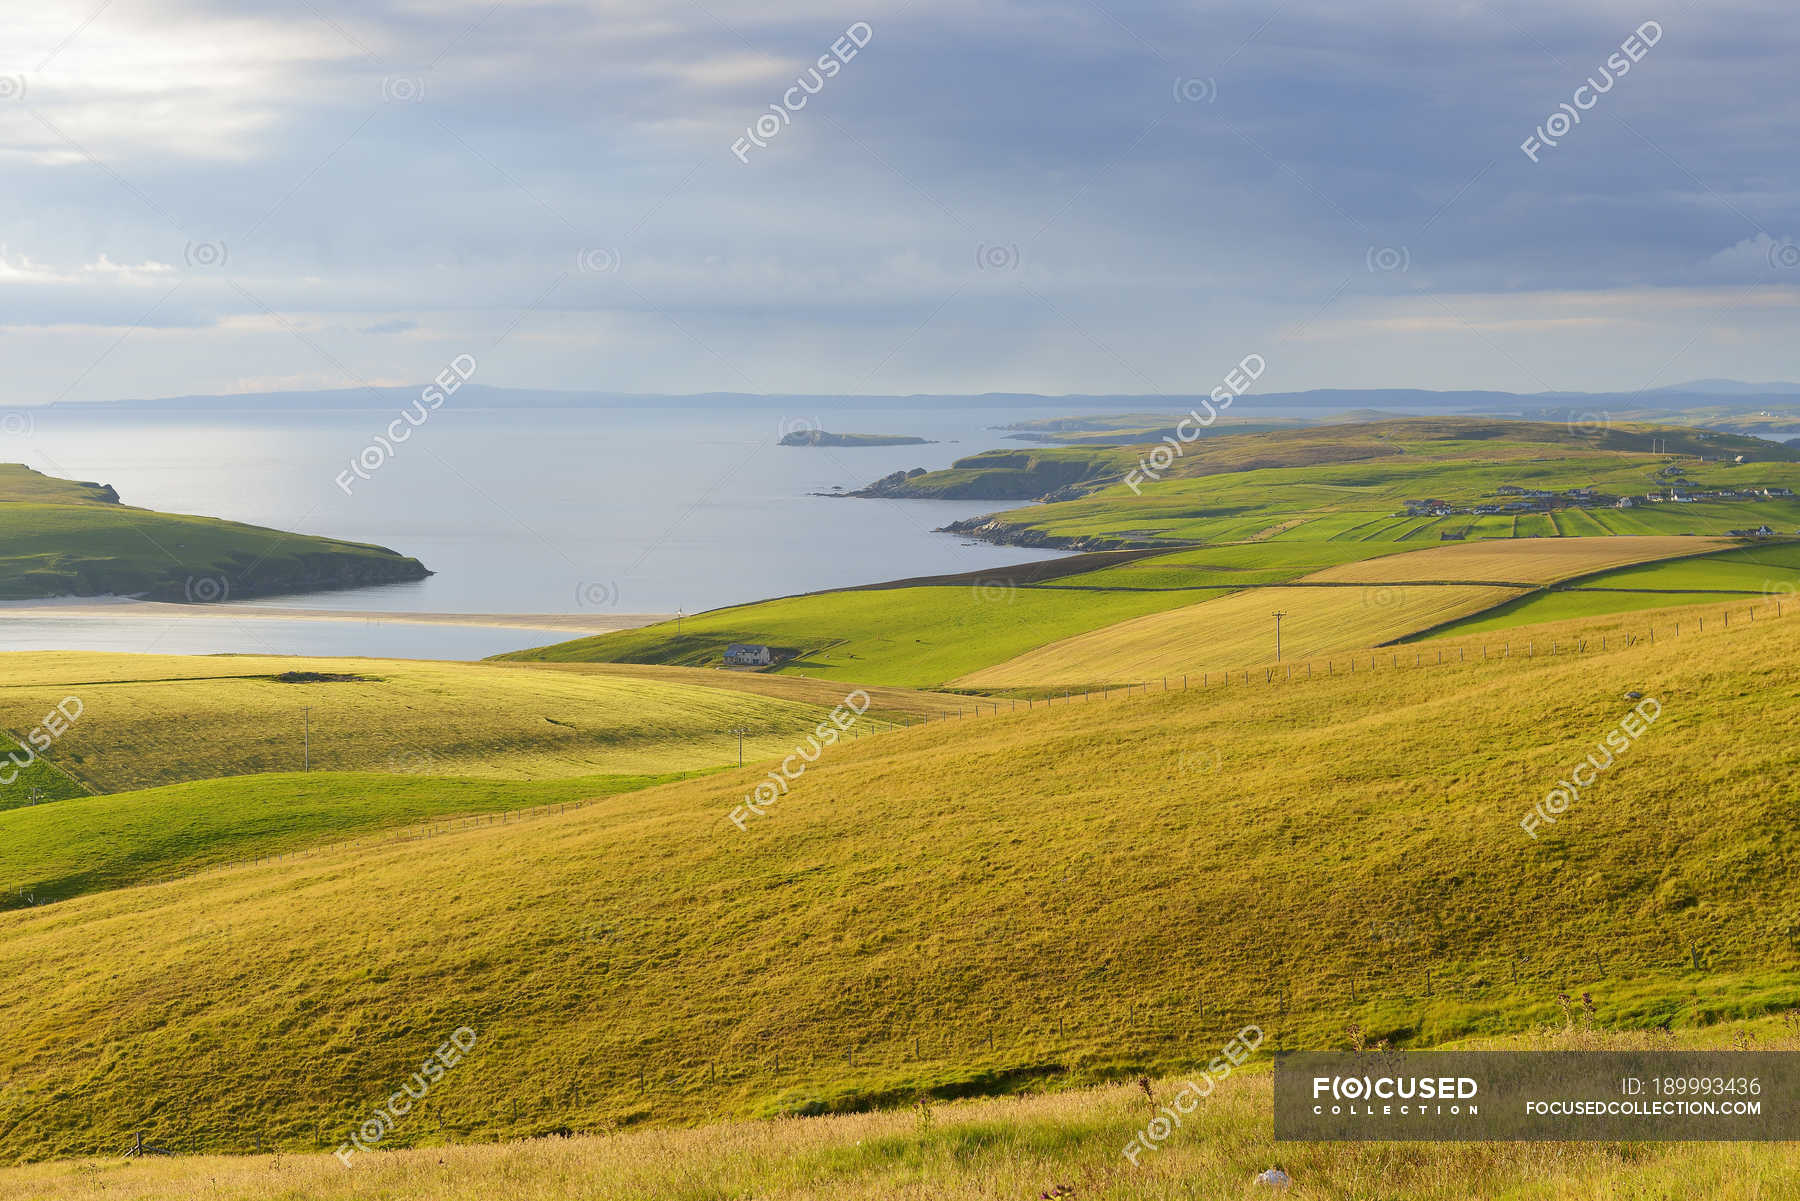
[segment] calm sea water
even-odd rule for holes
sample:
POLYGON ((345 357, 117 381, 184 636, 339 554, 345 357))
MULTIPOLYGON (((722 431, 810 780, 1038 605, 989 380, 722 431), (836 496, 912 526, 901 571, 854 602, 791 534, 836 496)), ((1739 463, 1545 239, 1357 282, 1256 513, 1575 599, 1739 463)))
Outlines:
MULTIPOLYGON (((452 398, 348 495, 336 481, 394 415, 366 413, 197 414, 39 411, 28 434, 0 438, 0 461, 22 461, 49 474, 113 484, 125 503, 381 544, 418 558, 438 574, 418 583, 249 602, 314 608, 463 613, 691 612, 762 598, 887 579, 961 571, 1049 557, 1047 552, 974 544, 932 530, 956 519, 1009 506, 987 502, 915 502, 834 499, 810 493, 860 486, 897 469, 946 467, 956 457, 1010 444, 988 427, 1060 411, 825 407, 798 414, 767 409, 624 408, 508 411, 459 410, 452 398), (934 445, 857 449, 779 447, 779 434, 800 420, 834 431, 910 434, 936 440, 934 445)), ((228 604, 186 621, 115 617, 44 618, 0 611, 0 649, 84 649, 372 654, 463 658, 560 640, 566 634, 414 625, 233 620, 228 604)))

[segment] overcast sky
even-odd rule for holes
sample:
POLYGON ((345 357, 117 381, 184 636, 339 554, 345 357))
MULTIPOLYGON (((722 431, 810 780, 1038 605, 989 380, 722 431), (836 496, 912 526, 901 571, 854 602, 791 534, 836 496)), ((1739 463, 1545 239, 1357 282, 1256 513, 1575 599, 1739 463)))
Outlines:
POLYGON ((45 0, 10 7, 0 67, 0 336, 8 403, 419 382, 468 352, 488 385, 670 392, 1206 392, 1246 353, 1267 358, 1264 391, 1331 386, 1628 390, 1703 376, 1799 378, 1795 23, 1785 3, 1669 6, 1304 0, 1246 4, 992 3, 987 0, 532 3, 515 0, 45 0), (1650 21, 1622 77, 1601 70, 1650 21), (1582 118, 1560 135, 1545 123, 1559 111, 1582 118))

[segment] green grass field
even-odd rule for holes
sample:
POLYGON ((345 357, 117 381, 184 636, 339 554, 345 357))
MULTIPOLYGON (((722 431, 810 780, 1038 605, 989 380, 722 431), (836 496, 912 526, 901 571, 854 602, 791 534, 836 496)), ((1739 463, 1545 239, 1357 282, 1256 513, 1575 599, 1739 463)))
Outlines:
MULTIPOLYGON (((1404 499, 1468 493, 1463 503, 1489 503, 1493 487, 1529 476, 1462 465, 1378 462, 1370 465, 1297 469, 1283 468, 1167 481, 1136 496, 1121 487, 1079 500, 1058 502, 1000 516, 1009 527, 1059 538, 1103 539, 1146 538, 1179 542, 1224 542, 1268 537, 1296 540, 1314 531, 1284 523, 1333 515, 1346 527, 1329 540, 1436 543, 1444 532, 1467 532, 1476 537, 1717 534, 1767 523, 1786 532, 1800 525, 1800 500, 1649 505, 1627 510, 1608 508, 1519 515, 1392 517, 1404 499), (1358 491, 1355 496, 1324 499, 1315 490, 1319 475, 1331 476, 1358 491)), ((1574 479, 1642 491, 1653 482, 1648 471, 1580 472, 1581 462, 1563 459, 1564 473, 1548 487, 1574 479)), ((1756 481, 1800 488, 1800 469, 1784 463, 1764 465, 1756 481)))
POLYGON ((1627 567, 1590 576, 1561 589, 1538 592, 1436 631, 1440 637, 1520 628, 1546 622, 1680 606, 1717 605, 1734 595, 1743 599, 1785 601, 1800 605, 1800 543, 1783 543, 1743 548, 1695 558, 1627 567))
POLYGON ((0 599, 139 594, 158 600, 210 603, 225 599, 420 579, 429 574, 419 562, 383 547, 290 533, 207 517, 167 514, 120 504, 103 486, 53 479, 16 464, 0 464, 0 599))
POLYGON ((579 801, 667 782, 679 776, 600 776, 544 781, 507 781, 317 772, 202 781, 105 796, 89 796, 0 813, 0 909, 47 904, 81 894, 171 878, 221 864, 298 851, 372 832, 474 815, 579 801))
POLYGON ((679 635, 673 621, 499 657, 513 662, 612 661, 686 665, 715 664, 729 642, 765 643, 799 652, 779 670, 836 680, 927 688, 1063 637, 1205 598, 1206 593, 1084 591, 1046 586, 979 585, 850 591, 805 596, 717 610, 685 618, 679 635))
MULTIPOLYGON (((1203 542, 1282 540, 1435 543, 1444 531, 1491 537, 1721 533, 1767 522, 1786 532, 1800 525, 1800 500, 1725 501, 1687 505, 1662 504, 1513 515, 1396 516, 1406 499, 1438 498, 1463 507, 1502 502, 1496 491, 1506 485, 1553 491, 1592 486, 1610 495, 1638 496, 1669 482, 1656 472, 1675 463, 1688 470, 1686 482, 1699 489, 1800 488, 1799 452, 1779 443, 1683 431, 1670 433, 1671 454, 1649 454, 1650 437, 1664 432, 1658 427, 1621 427, 1593 437, 1534 423, 1431 418, 1215 437, 1190 445, 1158 480, 1140 482, 1141 495, 1119 482, 1077 498, 996 515, 1009 529, 1061 539, 1203 542), (1738 465, 1703 460, 1727 450, 1746 452, 1751 461, 1738 465)), ((1097 485, 1115 465, 1121 448, 1093 448, 1097 485)), ((930 486, 929 474, 913 483, 930 486)))
POLYGON ((1754 545, 1705 557, 1622 568, 1573 585, 1585 589, 1687 589, 1736 592, 1753 595, 1792 593, 1800 582, 1800 543, 1777 543, 1765 545, 1754 545))
MULTIPOLYGON (((1557 992, 1591 992, 1601 1024, 1691 1030, 1800 1005, 1800 950, 1792 936, 1800 826, 1778 786, 1800 770, 1800 616, 1752 621, 1734 621, 1578 655, 1497 658, 1145 695, 935 723, 829 749, 767 813, 738 831, 727 819, 768 764, 606 797, 571 811, 405 843, 376 841, 0 913, 0 1013, 14 1046, 0 1093, 0 1155, 68 1157, 116 1151, 133 1132, 190 1151, 330 1147, 453 1029, 471 1025, 482 1041, 463 1086, 435 1090, 398 1146, 900 1104, 924 1090, 943 1095, 1182 1072, 1251 1019, 1279 1046, 1338 1045, 1348 1023, 1411 1047, 1528 1030, 1557 1017, 1557 992), (1572 813, 1534 842, 1518 820, 1626 711, 1628 689, 1660 698, 1663 716, 1572 813)), ((1569 645, 1591 626, 1535 631, 1569 645)))
POLYGON ((48 758, 35 752, 25 740, 0 733, 0 812, 25 805, 88 794, 89 789, 76 779, 60 769, 48 758))
POLYGON ((1056 582, 1067 587, 1146 589, 1240 588, 1284 583, 1317 570, 1366 558, 1369 550, 1348 542, 1292 541, 1273 539, 1263 542, 1228 545, 1176 551, 1131 564, 1070 576, 1056 582))

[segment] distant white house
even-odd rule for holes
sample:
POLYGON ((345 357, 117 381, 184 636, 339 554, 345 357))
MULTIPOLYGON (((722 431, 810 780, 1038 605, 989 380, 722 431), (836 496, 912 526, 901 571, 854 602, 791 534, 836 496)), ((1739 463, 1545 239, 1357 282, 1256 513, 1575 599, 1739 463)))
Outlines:
POLYGON ((746 666, 767 666, 772 664, 772 654, 769 646, 761 644, 741 644, 733 643, 728 646, 724 654, 724 662, 729 665, 746 666))

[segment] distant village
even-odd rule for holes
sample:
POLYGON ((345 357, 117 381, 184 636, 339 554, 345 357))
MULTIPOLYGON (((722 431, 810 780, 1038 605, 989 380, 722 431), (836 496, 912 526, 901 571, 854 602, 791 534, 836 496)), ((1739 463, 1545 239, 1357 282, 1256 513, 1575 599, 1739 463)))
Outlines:
MULTIPOLYGON (((1509 515, 1539 513, 1572 508, 1604 508, 1629 509, 1648 504, 1688 504, 1792 499, 1793 490, 1781 487, 1721 488, 1698 489, 1685 479, 1685 468, 1670 466, 1656 473, 1663 485, 1639 496, 1606 494, 1593 487, 1578 487, 1559 492, 1508 485, 1501 486, 1495 491, 1496 502, 1461 507, 1437 498, 1405 500, 1402 515, 1440 517, 1460 515, 1509 515)), ((1775 532, 1767 524, 1758 529, 1730 531, 1737 536, 1772 536, 1775 532)))

